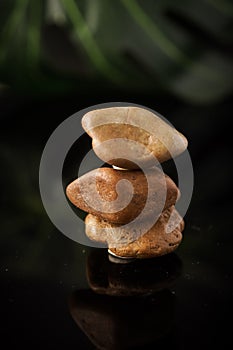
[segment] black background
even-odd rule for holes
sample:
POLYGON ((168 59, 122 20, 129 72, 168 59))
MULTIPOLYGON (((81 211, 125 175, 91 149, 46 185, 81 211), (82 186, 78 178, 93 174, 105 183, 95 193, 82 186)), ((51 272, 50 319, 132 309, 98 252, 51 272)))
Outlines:
MULTIPOLYGON (((1 282, 1 340, 9 349, 21 346, 28 348, 37 347, 47 349, 52 347, 65 348, 73 346, 82 349, 94 349, 95 346, 72 319, 69 306, 72 295, 76 295, 84 306, 89 305, 101 316, 106 315, 111 322, 116 319, 115 336, 119 339, 122 332, 127 348, 163 348, 170 345, 175 349, 188 349, 232 346, 232 300, 233 296, 232 271, 232 167, 231 138, 232 93, 228 93, 220 99, 206 103, 195 103, 181 98, 168 91, 160 90, 143 91, 126 90, 121 87, 105 86, 100 78, 98 88, 82 89, 81 83, 68 93, 50 94, 28 89, 23 91, 12 81, 2 79, 9 86, 0 91, 1 125, 1 243, 0 247, 1 257, 0 270, 1 282), (136 103, 154 109, 163 115, 180 131, 187 137, 194 170, 194 189, 192 201, 185 219, 186 225, 183 242, 176 252, 182 264, 182 271, 171 287, 163 287, 172 298, 172 324, 167 332, 159 337, 145 339, 137 344, 130 340, 130 333, 122 331, 115 315, 115 307, 124 307, 127 315, 131 314, 137 321, 137 333, 144 327, 143 314, 140 310, 140 303, 153 304, 149 325, 158 330, 159 319, 163 314, 161 307, 152 303, 160 298, 158 292, 128 301, 123 297, 107 297, 101 301, 96 294, 90 292, 86 274, 86 265, 92 249, 78 244, 68 239, 52 225, 43 208, 40 198, 38 180, 40 158, 46 142, 53 130, 64 120, 77 111, 95 104, 114 101, 136 103), (106 310, 104 304, 111 305, 106 310)), ((99 332, 99 338, 106 338, 107 329, 99 332)), ((229 46, 224 50, 231 55, 233 49, 229 46)))

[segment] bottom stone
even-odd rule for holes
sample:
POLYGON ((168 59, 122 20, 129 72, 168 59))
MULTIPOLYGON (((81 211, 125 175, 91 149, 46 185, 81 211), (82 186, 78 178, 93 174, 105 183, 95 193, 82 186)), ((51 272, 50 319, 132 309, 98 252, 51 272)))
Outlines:
POLYGON ((108 245, 109 253, 118 258, 127 259, 138 258, 142 259, 147 258, 151 258, 161 256, 172 252, 178 247, 182 240, 182 232, 184 228, 184 222, 176 210, 174 206, 164 210, 156 222, 146 233, 140 234, 141 227, 137 230, 140 232, 131 232, 126 229, 124 225, 113 224, 92 215, 88 214, 85 221, 86 225, 86 235, 92 240, 105 243, 108 245))

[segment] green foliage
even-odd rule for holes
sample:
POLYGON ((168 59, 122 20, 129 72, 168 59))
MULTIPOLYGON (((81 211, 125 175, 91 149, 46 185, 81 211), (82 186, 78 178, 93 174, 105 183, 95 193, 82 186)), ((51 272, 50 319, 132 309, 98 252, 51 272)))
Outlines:
POLYGON ((2 0, 0 7, 0 21, 1 25, 0 40, 0 66, 1 82, 24 91, 47 94, 82 89, 96 89, 114 87, 122 90, 153 93, 157 91, 165 93, 169 92, 186 100, 197 103, 210 103, 223 98, 231 93, 233 88, 232 41, 232 29, 233 7, 231 2, 227 0, 180 0, 176 2, 171 0, 121 0, 117 1, 101 0, 42 0, 38 1, 26 0, 2 0))

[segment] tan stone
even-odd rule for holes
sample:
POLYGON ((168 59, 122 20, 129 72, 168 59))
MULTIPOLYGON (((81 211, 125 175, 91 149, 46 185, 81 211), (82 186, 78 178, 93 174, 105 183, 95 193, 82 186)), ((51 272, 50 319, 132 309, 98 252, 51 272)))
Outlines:
POLYGON ((162 213, 157 221, 147 232, 142 234, 143 226, 138 226, 135 231, 131 231, 123 226, 110 223, 90 214, 85 218, 86 230, 86 235, 92 240, 105 243, 109 246, 109 252, 116 256, 132 258, 150 258, 164 255, 173 251, 178 247, 182 239, 182 232, 184 228, 184 222, 175 208, 172 206, 162 213))
POLYGON ((136 218, 141 214, 141 221, 149 217, 159 215, 162 211, 175 203, 179 196, 179 190, 172 180, 157 168, 150 168, 145 174, 139 170, 132 171, 126 170, 115 170, 111 168, 100 168, 89 172, 69 184, 66 190, 67 196, 72 203, 79 208, 87 212, 113 223, 124 224, 128 223, 136 218))
POLYGON ((187 147, 187 139, 173 127, 167 123, 157 115, 146 109, 132 106, 127 107, 116 107, 94 110, 89 112, 82 117, 82 125, 85 130, 93 139, 93 148, 98 157, 109 164, 122 168, 133 169, 140 167, 150 167, 155 165, 155 156, 159 164, 182 153, 187 147))

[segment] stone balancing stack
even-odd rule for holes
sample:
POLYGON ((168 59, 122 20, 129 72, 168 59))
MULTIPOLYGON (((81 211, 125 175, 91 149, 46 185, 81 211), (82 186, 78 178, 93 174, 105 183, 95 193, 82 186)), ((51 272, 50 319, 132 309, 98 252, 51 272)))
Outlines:
POLYGON ((93 241, 100 242, 107 245, 109 253, 120 258, 150 258, 164 255, 173 251, 178 247, 182 239, 182 232, 184 228, 184 221, 175 208, 176 202, 179 198, 180 194, 179 190, 171 178, 164 174, 160 165, 161 163, 179 155, 187 148, 187 139, 174 128, 148 109, 132 106, 127 107, 115 107, 93 110, 84 115, 82 119, 82 127, 92 139, 93 150, 100 159, 112 166, 112 168, 99 168, 89 172, 69 184, 66 190, 67 196, 74 205, 88 213, 85 220, 86 228, 86 235, 93 241))

